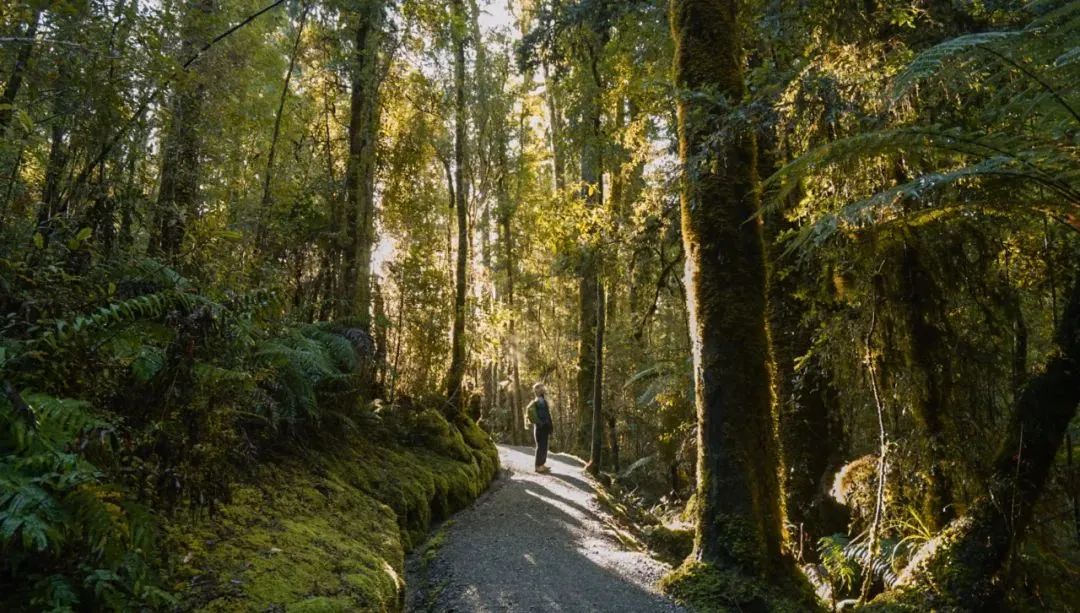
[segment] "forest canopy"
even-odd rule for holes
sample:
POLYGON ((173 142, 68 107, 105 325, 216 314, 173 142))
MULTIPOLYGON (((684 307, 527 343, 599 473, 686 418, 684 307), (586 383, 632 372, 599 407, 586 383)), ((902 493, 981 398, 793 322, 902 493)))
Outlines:
MULTIPOLYGON (((107 610, 292 606, 272 585, 240 605, 226 578, 247 562, 195 542, 226 541, 258 522, 256 491, 279 478, 290 487, 271 506, 284 515, 319 507, 340 530, 356 512, 373 536, 339 555, 363 570, 331 594, 347 611, 400 609, 402 558, 435 521, 475 500, 498 471, 495 444, 532 445, 526 406, 538 381, 552 403, 553 449, 579 455, 648 545, 675 567, 661 589, 698 610, 1070 610, 1080 599, 1080 270, 1080 4, 1074 0, 230 0, 14 0, 0 8, 0 609, 107 610), (324 508, 317 493, 340 487, 344 497, 324 508)), ((305 528, 290 534, 298 548, 315 547, 305 528)))

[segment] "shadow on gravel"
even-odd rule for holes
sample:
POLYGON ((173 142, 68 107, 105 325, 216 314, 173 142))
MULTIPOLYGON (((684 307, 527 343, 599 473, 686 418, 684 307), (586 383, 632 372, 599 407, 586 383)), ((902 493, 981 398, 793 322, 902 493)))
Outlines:
POLYGON ((598 514, 588 506, 594 489, 580 476, 580 463, 553 456, 549 461, 553 473, 541 476, 530 472, 532 449, 528 447, 503 448, 504 462, 513 472, 488 496, 458 516, 439 550, 413 580, 420 580, 424 586, 410 597, 408 610, 450 612, 540 611, 569 612, 625 612, 678 611, 671 603, 641 587, 645 574, 639 555, 623 551, 603 536, 598 514), (628 575, 636 576, 637 584, 628 575))
MULTIPOLYGON (((596 521, 601 521, 601 518, 592 510, 580 503, 558 495, 552 492, 550 489, 530 483, 524 483, 524 487, 526 491, 544 502, 557 508, 568 507, 582 516, 587 517, 596 521)), ((567 517, 571 521, 580 524, 577 518, 573 517, 567 517)))
POLYGON ((592 493, 592 489, 589 483, 583 479, 563 474, 555 473, 551 473, 551 477, 558 479, 584 492, 592 493))
MULTIPOLYGON (((548 465, 555 465, 561 464, 576 469, 582 469, 586 464, 583 460, 572 455, 564 453, 559 453, 551 452, 548 456, 548 465)), ((511 450, 532 457, 534 456, 534 447, 521 445, 517 446, 509 445, 500 445, 502 448, 511 450)))

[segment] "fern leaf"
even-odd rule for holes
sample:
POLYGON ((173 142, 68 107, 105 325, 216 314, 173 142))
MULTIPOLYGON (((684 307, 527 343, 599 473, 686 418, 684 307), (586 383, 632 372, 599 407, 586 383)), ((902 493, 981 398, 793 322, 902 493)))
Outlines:
POLYGON ((899 99, 920 81, 936 74, 941 70, 945 61, 957 55, 981 46, 1012 39, 1022 35, 1023 31, 1006 31, 1002 32, 984 32, 960 36, 943 42, 920 53, 894 81, 892 95, 894 100, 899 99))

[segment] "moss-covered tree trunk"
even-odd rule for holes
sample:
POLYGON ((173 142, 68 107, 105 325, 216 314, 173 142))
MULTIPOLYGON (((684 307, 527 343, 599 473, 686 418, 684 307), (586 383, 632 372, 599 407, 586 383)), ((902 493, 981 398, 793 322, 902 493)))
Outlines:
MULTIPOLYGON (((751 220, 758 207, 755 140, 746 130, 719 143, 713 138, 728 117, 708 96, 682 95, 677 112, 684 177, 681 207, 698 426, 698 497, 694 554, 698 560, 757 576, 769 576, 780 566, 783 525, 776 426, 771 389, 765 313, 765 266, 760 222, 751 220)), ((678 87, 689 92, 707 92, 727 99, 732 106, 740 103, 745 93, 737 4, 734 0, 671 0, 670 13, 675 44, 675 78, 678 87)))
POLYGON ((455 293, 451 356, 451 363, 446 383, 446 396, 451 410, 460 411, 462 407, 462 388, 466 367, 465 338, 465 326, 467 285, 467 272, 469 257, 467 194, 467 184, 465 178, 465 169, 467 162, 467 120, 465 78, 466 15, 463 0, 454 0, 451 29, 453 38, 455 107, 454 180, 456 187, 454 195, 457 229, 457 255, 455 277, 455 293))
POLYGON ((375 240, 374 227, 375 210, 374 195, 375 169, 380 105, 378 94, 380 83, 379 54, 384 16, 384 6, 382 0, 364 3, 359 11, 354 52, 350 101, 349 148, 345 180, 346 197, 345 244, 343 251, 343 278, 340 287, 342 293, 340 315, 356 319, 360 327, 370 332, 372 297, 371 259, 375 240))
POLYGON ((896 305, 902 310, 909 338, 905 353, 907 369, 917 376, 917 387, 912 403, 912 408, 926 446, 926 488, 923 494, 921 515, 929 527, 935 531, 939 530, 954 517, 951 481, 945 467, 948 456, 946 441, 946 405, 948 401, 949 367, 950 356, 936 323, 942 319, 943 311, 936 303, 941 293, 925 266, 919 261, 914 245, 904 240, 897 279, 898 291, 896 305))
POLYGON ((1030 523, 1033 508, 1044 488, 1059 448, 1080 403, 1080 275, 1077 276, 1055 334, 1056 350, 1041 373, 1031 378, 1018 397, 982 497, 972 504, 968 514, 954 521, 917 556, 902 577, 903 591, 886 595, 874 603, 886 607, 892 600, 913 601, 925 608, 944 608, 955 606, 974 611, 1001 610, 1008 562, 1030 523))

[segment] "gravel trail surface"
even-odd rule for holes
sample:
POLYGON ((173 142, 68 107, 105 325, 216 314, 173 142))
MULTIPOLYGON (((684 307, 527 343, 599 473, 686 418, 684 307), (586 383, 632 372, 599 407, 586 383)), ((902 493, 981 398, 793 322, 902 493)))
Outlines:
POLYGON ((613 535, 609 516, 594 502, 594 487, 578 459, 562 454, 549 454, 550 475, 533 473, 532 448, 499 446, 503 472, 489 492, 442 527, 426 546, 418 548, 407 562, 407 610, 415 612, 663 612, 684 610, 656 592, 653 585, 670 567, 641 552, 628 550, 613 535))

